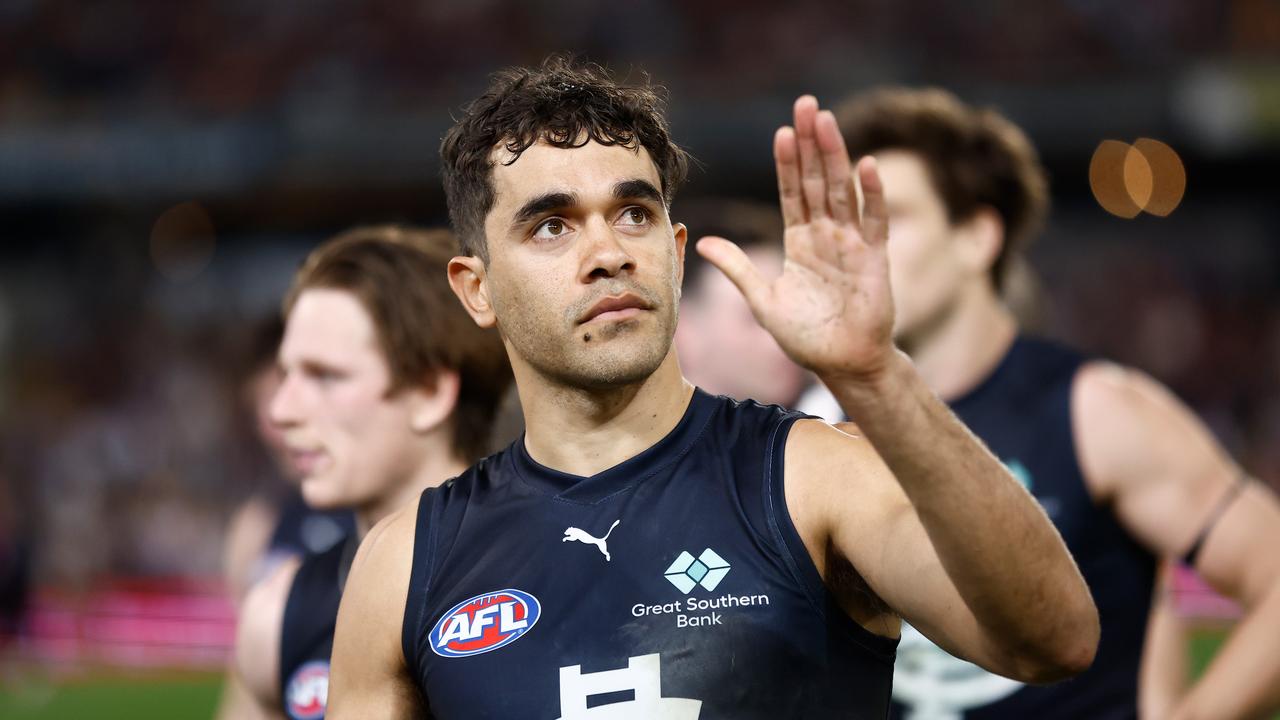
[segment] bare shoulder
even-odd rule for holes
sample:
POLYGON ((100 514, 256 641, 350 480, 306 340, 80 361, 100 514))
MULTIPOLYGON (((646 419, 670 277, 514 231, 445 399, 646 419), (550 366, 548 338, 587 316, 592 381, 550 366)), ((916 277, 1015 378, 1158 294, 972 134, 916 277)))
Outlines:
POLYGON ((842 464, 859 461, 859 458, 868 459, 876 453, 855 423, 849 422, 834 424, 815 419, 802 419, 796 421, 787 439, 786 458, 788 464, 796 463, 796 467, 816 468, 833 463, 842 464))
POLYGON ((247 500, 236 509, 229 522, 224 547, 223 562, 227 583, 234 599, 238 604, 254 583, 254 567, 266 551, 276 518, 275 508, 262 496, 254 496, 247 500))
POLYGON ((362 571, 366 581, 385 582, 389 583, 402 577, 406 588, 412 559, 417 517, 420 498, 416 498, 405 506, 400 508, 376 524, 361 542, 355 558, 351 577, 355 577, 357 568, 369 567, 368 571, 362 571))
POLYGON ((1095 360, 1083 364, 1077 372, 1073 382, 1072 395, 1073 405, 1093 421, 1103 421, 1108 411, 1146 411, 1163 409, 1168 411, 1180 408, 1181 404, 1166 387, 1142 371, 1107 361, 1095 360))
MULTIPOLYGON (((376 524, 362 541, 357 552, 344 590, 339 613, 337 643, 343 639, 344 631, 357 627, 365 642, 374 636, 365 632, 377 631, 388 653, 400 657, 399 640, 411 575, 418 502, 416 499, 376 524)), ((363 649, 372 648, 372 643, 363 642, 356 644, 363 649)))
POLYGON ((833 425, 817 420, 801 420, 796 423, 787 439, 784 470, 787 505, 796 527, 818 566, 822 568, 825 561, 826 548, 836 530, 874 533, 908 504, 891 473, 870 442, 852 422, 833 425))
POLYGON ((301 558, 290 558, 279 565, 274 572, 250 589, 241 607, 236 634, 235 661, 237 672, 247 689, 261 703, 270 705, 280 697, 279 672, 283 619, 289 593, 301 562, 301 558))
POLYGON ((820 500, 834 491, 846 496, 851 489, 872 490, 888 471, 875 449, 855 423, 845 422, 833 425, 821 420, 804 419, 796 422, 787 439, 785 455, 785 479, 789 498, 793 492, 806 495, 816 494, 820 500))
POLYGON ((362 540, 355 555, 343 594, 339 618, 340 625, 343 616, 358 617, 368 621, 376 617, 379 625, 391 625, 390 620, 394 618, 397 637, 406 604, 411 575, 419 498, 406 505, 377 523, 362 540))
POLYGON ((413 552, 419 501, 416 499, 378 523, 363 540, 356 555, 340 604, 332 657, 329 702, 326 716, 339 720, 370 717, 407 718, 421 716, 420 699, 402 649, 401 637, 412 569, 413 552))
POLYGON ((1201 429, 1201 423, 1179 398, 1163 384, 1142 371, 1105 361, 1093 361, 1080 366, 1072 385, 1072 408, 1079 421, 1107 431, 1122 427, 1129 433, 1149 427, 1157 431, 1170 430, 1187 431, 1201 429), (1133 427, 1138 422, 1144 423, 1139 427, 1133 427))
POLYGON ((1077 373, 1072 388, 1072 422, 1081 468, 1092 493, 1099 499, 1110 499, 1134 483, 1156 482, 1177 477, 1187 471, 1203 476, 1227 474, 1212 485, 1231 481, 1228 458, 1204 425, 1168 388, 1141 371, 1104 361, 1095 361, 1083 365, 1077 373))

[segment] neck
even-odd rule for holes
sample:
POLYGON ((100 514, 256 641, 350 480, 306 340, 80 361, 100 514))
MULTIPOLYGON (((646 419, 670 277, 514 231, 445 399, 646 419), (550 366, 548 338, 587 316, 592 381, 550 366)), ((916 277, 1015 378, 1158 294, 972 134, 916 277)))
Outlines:
POLYGON ((681 375, 673 348, 654 373, 637 384, 603 389, 575 388, 553 383, 529 370, 517 383, 526 426, 524 443, 531 457, 545 466, 573 475, 590 476, 614 466, 644 451, 669 433, 680 422, 694 389, 681 375))
POLYGON ((407 479, 396 484, 385 493, 355 510, 356 530, 358 538, 362 539, 374 525, 400 508, 407 506, 427 488, 437 486, 466 470, 468 464, 456 458, 449 444, 443 442, 424 452, 424 457, 407 479))
POLYGON ((952 400, 973 389, 993 371, 1007 352, 1017 333, 1017 324, 1012 314, 997 296, 993 288, 984 283, 972 287, 963 294, 961 300, 942 321, 914 336, 901 338, 899 343, 911 357, 916 369, 931 389, 945 400, 952 400))

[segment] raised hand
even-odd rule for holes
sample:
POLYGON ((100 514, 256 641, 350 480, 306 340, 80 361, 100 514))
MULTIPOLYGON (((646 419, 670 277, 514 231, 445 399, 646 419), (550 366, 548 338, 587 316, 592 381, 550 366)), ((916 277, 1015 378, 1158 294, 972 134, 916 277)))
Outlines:
POLYGON ((698 242, 698 252, 725 273, 744 295, 758 321, 769 331, 793 360, 826 378, 872 378, 884 368, 895 352, 892 341, 893 309, 887 259, 888 220, 882 187, 873 158, 865 158, 856 166, 863 199, 861 212, 850 160, 832 112, 819 109, 816 97, 802 96, 794 103, 794 127, 784 126, 775 133, 774 148, 781 206, 785 225, 785 261, 782 275, 771 280, 763 278, 742 250, 723 238, 707 237, 698 242))

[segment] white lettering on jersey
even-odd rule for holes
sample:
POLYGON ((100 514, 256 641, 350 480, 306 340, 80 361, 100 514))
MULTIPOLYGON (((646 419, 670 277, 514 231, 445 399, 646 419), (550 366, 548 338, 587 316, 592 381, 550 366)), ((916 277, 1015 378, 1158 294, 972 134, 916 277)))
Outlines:
POLYGON ((479 639, 484 633, 485 628, 493 625, 495 621, 494 614, 498 614, 499 629, 503 635, 513 630, 527 627, 528 623, 527 619, 516 620, 514 616, 515 602, 508 601, 487 606, 475 611, 472 619, 465 613, 459 613, 450 618, 437 643, 437 647, 443 647, 452 641, 467 641, 479 639))
POLYGON ((661 696, 661 662, 659 653, 629 658, 627 668, 583 674, 580 665, 559 668, 560 688, 561 720, 698 720, 701 709, 702 701, 680 698, 665 698, 661 696), (588 708, 587 701, 590 696, 633 690, 635 699, 588 708))

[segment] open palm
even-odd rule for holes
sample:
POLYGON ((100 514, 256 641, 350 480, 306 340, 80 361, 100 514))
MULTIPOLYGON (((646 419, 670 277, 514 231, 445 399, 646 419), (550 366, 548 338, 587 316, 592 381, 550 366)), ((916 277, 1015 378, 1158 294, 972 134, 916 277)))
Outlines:
POLYGON ((723 271, 744 295, 758 321, 768 330, 793 360, 823 376, 872 376, 883 368, 894 351, 892 340, 893 310, 887 259, 888 218, 881 184, 873 158, 864 158, 856 167, 863 198, 861 213, 850 160, 832 112, 819 109, 816 98, 804 95, 795 102, 793 127, 782 127, 776 133, 774 143, 781 207, 785 225, 785 260, 782 275, 769 281, 763 278, 742 250, 723 238, 709 237, 698 242, 698 252, 723 271))

